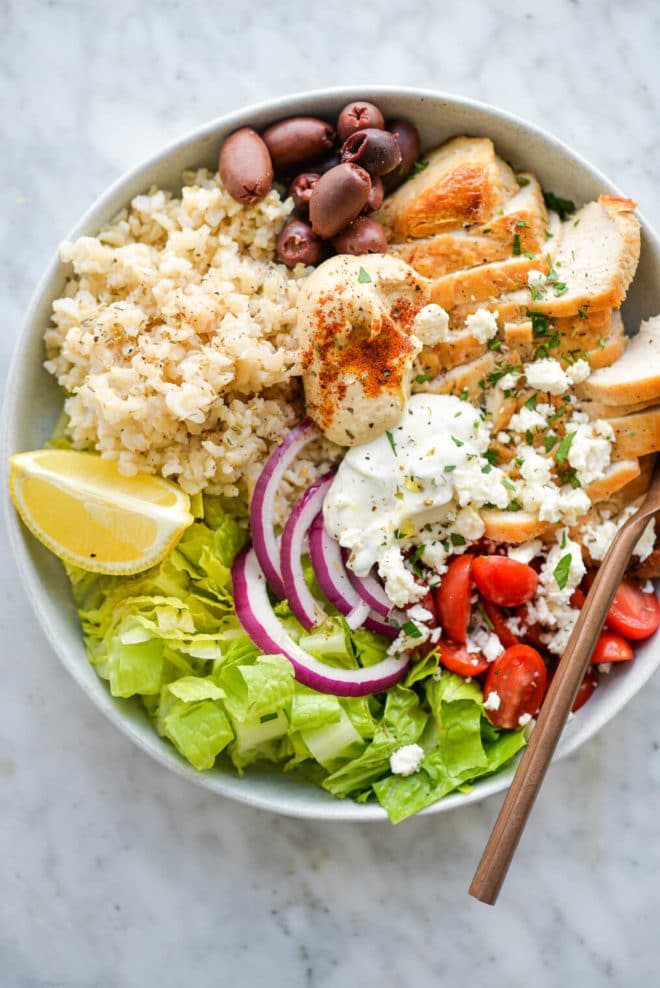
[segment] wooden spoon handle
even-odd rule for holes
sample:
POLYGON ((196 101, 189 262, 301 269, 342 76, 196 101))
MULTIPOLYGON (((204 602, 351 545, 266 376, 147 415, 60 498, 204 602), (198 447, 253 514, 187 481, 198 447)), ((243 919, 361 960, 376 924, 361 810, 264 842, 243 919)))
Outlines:
POLYGON ((469 889, 471 895, 488 904, 494 905, 568 716, 576 694, 590 662, 590 658, 616 591, 620 583, 633 550, 649 519, 648 514, 639 511, 620 529, 612 543, 595 577, 546 697, 528 745, 525 749, 469 889))

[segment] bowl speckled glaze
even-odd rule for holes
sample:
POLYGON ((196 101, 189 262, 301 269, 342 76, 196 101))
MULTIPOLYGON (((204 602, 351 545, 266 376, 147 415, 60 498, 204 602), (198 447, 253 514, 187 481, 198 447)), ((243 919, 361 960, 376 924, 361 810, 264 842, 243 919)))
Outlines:
MULTIPOLYGON (((309 819, 367 821, 388 819, 380 806, 341 801, 301 780, 280 772, 250 771, 240 778, 219 769, 199 774, 152 727, 138 702, 114 699, 87 660, 78 621, 64 572, 58 560, 34 539, 20 523, 7 496, 8 457, 15 452, 43 446, 61 410, 62 397, 54 379, 43 370, 42 336, 48 323, 52 300, 60 294, 66 278, 66 267, 54 256, 33 297, 10 369, 3 417, 2 462, 6 518, 10 540, 25 590, 56 654, 97 707, 145 752, 184 777, 215 792, 265 810, 309 819)), ((424 148, 435 146, 453 135, 466 134, 492 138, 500 155, 519 170, 533 170, 545 188, 583 204, 603 192, 621 193, 609 179, 555 138, 509 114, 483 104, 431 91, 382 87, 344 87, 289 96, 247 108, 205 124, 164 149, 119 179, 90 208, 66 239, 98 232, 132 197, 154 185, 177 191, 183 169, 205 166, 215 170, 220 142, 236 128, 249 125, 258 129, 284 116, 306 113, 334 119, 343 105, 355 98, 374 100, 388 117, 409 117, 419 128, 424 148)), ((569 721, 556 754, 557 759, 574 751, 612 718, 645 683, 660 663, 660 644, 654 638, 638 647, 635 661, 614 670, 586 706, 569 721)), ((639 268, 622 313, 630 331, 643 319, 660 310, 660 240, 642 219, 642 250, 639 268)), ((470 793, 451 795, 423 812, 437 813, 464 806, 507 788, 513 771, 509 770, 476 785, 470 793)), ((624 190, 634 197, 635 189, 624 190)))

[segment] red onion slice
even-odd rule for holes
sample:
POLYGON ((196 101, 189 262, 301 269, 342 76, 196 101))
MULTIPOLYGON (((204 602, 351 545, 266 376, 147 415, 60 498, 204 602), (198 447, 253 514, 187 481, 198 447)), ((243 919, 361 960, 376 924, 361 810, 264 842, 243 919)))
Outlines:
POLYGON ((388 616, 392 610, 393 606, 387 595, 383 586, 372 571, 365 577, 361 577, 354 573, 348 565, 347 560, 350 554, 347 549, 343 549, 342 554, 348 578, 360 597, 367 602, 372 610, 384 617, 388 616))
POLYGON ((363 626, 369 614, 369 607, 367 603, 361 600, 346 616, 346 622, 351 629, 354 630, 363 626))
POLYGON ((242 627, 254 643, 267 654, 277 653, 282 654, 292 663, 297 680, 312 689, 340 696, 362 696, 383 691, 397 683, 405 673, 410 663, 410 655, 386 659, 374 666, 352 670, 338 669, 324 664, 305 651, 292 640, 279 621, 269 601, 264 574, 260 567, 254 550, 249 548, 239 554, 232 567, 233 596, 237 617, 242 627))
POLYGON ((250 525, 254 548, 261 567, 275 594, 282 600, 286 597, 280 569, 280 551, 274 529, 274 508, 276 494, 285 472, 303 448, 310 442, 320 436, 320 432, 313 422, 308 419, 299 424, 290 431, 280 446, 275 449, 266 462, 254 488, 250 509, 250 525))
POLYGON ((332 471, 312 484, 295 505, 283 531, 280 548, 280 564, 285 597, 288 601, 294 614, 303 626, 308 630, 323 620, 326 615, 321 605, 314 598, 305 581, 301 558, 305 548, 305 539, 315 518, 320 514, 322 504, 336 472, 332 471))
MULTIPOLYGON (((347 570, 343 561, 339 545, 330 535, 325 527, 322 512, 318 513, 311 526, 309 534, 309 551, 315 575, 321 589, 330 602, 341 614, 348 616, 358 607, 362 599, 350 582, 347 570)), ((364 621, 364 627, 376 633, 395 638, 399 632, 389 624, 380 620, 377 616, 368 615, 364 621)))

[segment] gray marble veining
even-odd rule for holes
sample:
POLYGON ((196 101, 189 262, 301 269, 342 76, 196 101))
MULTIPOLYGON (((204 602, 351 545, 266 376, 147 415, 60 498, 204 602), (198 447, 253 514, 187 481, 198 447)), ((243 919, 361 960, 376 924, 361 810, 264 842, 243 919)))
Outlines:
MULTIPOLYGON (((0 984, 4 988, 133 988, 215 984, 453 986, 466 982, 550 988, 563 983, 633 987, 657 983, 660 858, 657 817, 660 771, 659 682, 652 683, 593 742, 551 772, 498 907, 492 911, 468 898, 465 890, 497 810, 497 799, 446 816, 415 820, 401 826, 324 825, 277 818, 214 797, 177 779, 143 755, 100 717, 60 666, 38 630, 20 586, 3 531, 0 552, 2 675, 0 701, 0 984)), ((253 4, 123 0, 5 0, 0 4, 3 131, 0 279, 3 310, 0 362, 2 381, 30 292, 54 246, 94 197, 123 169, 198 122, 266 96, 337 83, 398 83, 444 89, 498 104, 548 128, 604 169, 640 206, 652 223, 660 224, 655 179, 660 148, 660 105, 655 78, 660 12, 651 2, 471 0, 460 5, 417 0, 405 7, 377 0, 362 5, 340 0, 324 5, 254 0, 253 4)))

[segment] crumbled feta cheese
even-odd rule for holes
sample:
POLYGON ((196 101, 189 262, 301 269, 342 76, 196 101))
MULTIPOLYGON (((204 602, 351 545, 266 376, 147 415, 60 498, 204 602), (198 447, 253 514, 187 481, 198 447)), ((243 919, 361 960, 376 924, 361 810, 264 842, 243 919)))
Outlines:
POLYGON ((394 752, 390 757, 390 767, 393 774, 405 776, 409 776, 419 771, 422 760, 424 756, 424 749, 418 744, 409 744, 401 747, 394 752))
MULTIPOLYGON (((636 511, 635 505, 630 505, 613 518, 605 511, 597 511, 596 516, 581 528, 582 541, 590 556, 595 561, 602 561, 606 554, 616 534, 623 525, 636 511)), ((650 520, 632 553, 643 561, 654 551, 656 539, 654 522, 650 520)))
POLYGON ((493 634, 486 627, 478 627, 468 634, 466 645, 466 649, 469 654, 481 653, 487 661, 492 662, 500 656, 504 650, 497 635, 493 634))
POLYGON ((532 715, 528 713, 525 713, 519 716, 518 725, 522 727, 530 723, 532 719, 532 715))
POLYGON ((525 372, 528 385, 536 390, 558 395, 568 390, 570 382, 558 361, 552 358, 542 358, 527 365, 525 372))
POLYGON ((539 585, 534 600, 527 605, 527 619, 530 624, 538 623, 545 629, 540 636, 551 652, 561 654, 565 649, 580 611, 570 605, 570 601, 574 588, 578 585, 586 571, 583 560, 580 546, 569 538, 566 529, 558 532, 556 544, 550 549, 539 576, 539 585), (565 584, 562 589, 558 586, 555 572, 561 560, 568 555, 570 560, 565 584))
POLYGON ((650 556, 654 550, 656 541, 655 528, 655 523, 652 519, 646 527, 633 552, 642 561, 650 556))
POLYGON ((499 380, 498 385, 502 391, 510 391, 516 388, 518 381, 520 377, 520 373, 507 373, 499 380))
POLYGON ((525 629, 520 618, 516 616, 511 616, 505 619, 505 622, 510 631, 515 635, 519 637, 524 637, 525 629))
POLYGON ((508 556, 516 561, 527 564, 542 553, 543 544, 540 539, 533 539, 518 545, 511 545, 508 549, 508 556))
POLYGON ((533 485, 543 485, 551 483, 551 463, 547 458, 532 451, 528 447, 522 450, 523 462, 520 467, 520 473, 524 480, 533 485))
POLYGON ((513 438, 508 432, 500 431, 497 435, 497 441, 505 445, 507 445, 513 442, 513 438))
POLYGON ((578 425, 568 452, 568 462, 576 471, 577 477, 581 484, 585 486, 602 477, 610 463, 614 434, 610 424, 602 420, 591 423, 578 425))
POLYGON ((448 555, 441 543, 435 540, 425 545, 421 555, 421 559, 424 565, 440 576, 444 574, 448 568, 446 562, 448 555))
POLYGON ((483 473, 483 464, 476 457, 458 466, 453 474, 456 493, 459 505, 464 507, 468 505, 476 507, 489 503, 504 509, 509 504, 509 495, 502 482, 505 474, 498 468, 491 468, 488 473, 483 473))
POLYGON ((425 306, 417 313, 413 323, 413 332, 425 345, 429 346, 448 341, 449 318, 446 311, 439 305, 433 303, 425 306))
POLYGON ((565 372, 571 383, 575 385, 580 384, 588 378, 591 372, 591 368, 588 362, 583 359, 579 359, 569 366, 565 372))
POLYGON ((426 592, 424 587, 418 585, 413 574, 406 568, 400 549, 396 544, 386 549, 378 563, 378 572, 385 585, 385 590, 388 597, 396 606, 403 607, 407 604, 421 599, 426 592))
POLYGON ((482 308, 467 316, 465 323, 466 327, 475 337, 480 343, 486 343, 491 339, 497 335, 498 330, 497 319, 498 313, 482 308))
POLYGON ((642 592, 646 593, 650 593, 655 591, 655 587, 652 580, 648 579, 641 587, 642 592))
POLYGON ((521 409, 513 415, 509 423, 509 427, 512 432, 523 434, 529 431, 533 432, 547 427, 547 423, 546 418, 535 409, 528 409, 524 404, 521 409))
POLYGON ((599 672, 606 675, 611 672, 612 664, 611 662, 607 662, 603 663, 599 663, 598 668, 599 672))
POLYGON ((414 622, 423 624, 431 621, 434 619, 434 615, 427 609, 420 604, 416 604, 408 608, 407 613, 407 617, 414 622))
POLYGON ((490 691, 483 705, 485 710, 489 710, 496 711, 500 708, 501 702, 499 694, 494 691, 490 691))
POLYGON ((454 525, 456 532, 461 535, 469 542, 475 542, 483 536, 485 529, 485 525, 478 511, 472 507, 468 506, 463 508, 458 512, 454 525))

